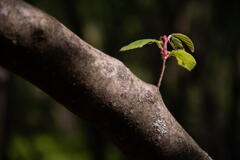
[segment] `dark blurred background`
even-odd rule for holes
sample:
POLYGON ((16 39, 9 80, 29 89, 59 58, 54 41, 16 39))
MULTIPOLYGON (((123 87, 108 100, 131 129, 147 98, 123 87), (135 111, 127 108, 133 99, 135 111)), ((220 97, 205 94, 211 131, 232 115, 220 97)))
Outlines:
MULTIPOLYGON (((125 53, 119 53, 119 48, 134 40, 146 38, 157 38, 161 35, 179 32, 186 34, 193 39, 196 49, 194 56, 198 63, 195 69, 191 72, 177 66, 175 59, 169 60, 167 66, 161 90, 163 98, 170 111, 195 140, 216 160, 235 160, 240 159, 240 128, 239 123, 240 119, 239 99, 240 61, 240 6, 237 1, 208 0, 133 0, 28 0, 28 2, 52 15, 87 42, 108 54, 121 60, 140 78, 146 82, 156 84, 159 76, 161 61, 158 47, 147 47, 125 53)), ((120 152, 109 140, 87 124, 68 111, 34 86, 20 78, 0 68, 0 160, 124 160, 124 156, 120 152)))

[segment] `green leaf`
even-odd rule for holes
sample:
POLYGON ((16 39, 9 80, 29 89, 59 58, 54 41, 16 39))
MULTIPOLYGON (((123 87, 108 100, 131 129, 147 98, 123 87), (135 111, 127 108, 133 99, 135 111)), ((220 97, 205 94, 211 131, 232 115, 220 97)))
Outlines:
POLYGON ((184 42, 191 51, 192 52, 194 52, 194 45, 191 39, 187 36, 183 34, 179 33, 174 33, 172 34, 171 35, 171 36, 179 39, 184 42))
POLYGON ((173 50, 170 52, 170 56, 171 55, 175 56, 179 65, 185 68, 190 71, 196 66, 196 62, 193 56, 185 51, 180 49, 178 50, 173 50))
POLYGON ((170 43, 173 49, 184 49, 183 45, 181 41, 182 40, 177 39, 179 38, 172 37, 171 36, 170 43))
POLYGON ((155 39, 141 39, 143 40, 138 40, 131 43, 127 45, 122 47, 120 50, 121 51, 125 51, 133 49, 140 48, 147 44, 154 43, 158 44, 161 42, 155 39))

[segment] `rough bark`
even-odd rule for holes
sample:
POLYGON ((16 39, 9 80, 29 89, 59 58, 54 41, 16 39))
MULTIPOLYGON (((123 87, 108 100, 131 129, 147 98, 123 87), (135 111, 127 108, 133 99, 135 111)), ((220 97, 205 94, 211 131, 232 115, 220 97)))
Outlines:
POLYGON ((0 64, 9 70, 16 73, 37 86, 81 118, 86 120, 110 136, 128 158, 134 160, 158 159, 163 160, 207 160, 212 159, 196 143, 178 123, 170 113, 164 104, 159 91, 157 87, 142 81, 130 72, 130 70, 120 61, 109 56, 94 48, 82 40, 52 17, 24 2, 20 0, 0 0, 0 64))

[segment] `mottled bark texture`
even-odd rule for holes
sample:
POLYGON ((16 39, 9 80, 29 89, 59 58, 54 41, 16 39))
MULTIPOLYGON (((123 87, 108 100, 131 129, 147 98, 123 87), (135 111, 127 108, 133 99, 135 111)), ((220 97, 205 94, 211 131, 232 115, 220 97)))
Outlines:
POLYGON ((20 0, 0 0, 0 64, 9 70, 16 73, 37 86, 81 118, 88 121, 113 139, 128 159, 137 160, 207 160, 211 159, 194 141, 178 123, 165 107, 159 91, 157 87, 142 81, 130 72, 130 70, 120 61, 109 56, 94 48, 82 40, 52 17, 24 2, 20 0))

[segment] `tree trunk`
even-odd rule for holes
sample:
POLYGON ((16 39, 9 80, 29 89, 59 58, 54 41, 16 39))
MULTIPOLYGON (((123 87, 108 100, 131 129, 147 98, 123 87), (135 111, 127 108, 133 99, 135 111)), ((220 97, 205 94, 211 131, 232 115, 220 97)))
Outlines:
POLYGON ((110 136, 128 158, 134 160, 158 159, 163 160, 207 160, 211 159, 194 141, 179 124, 169 112, 164 104, 159 91, 157 87, 146 83, 142 81, 130 72, 128 68, 120 61, 109 56, 94 48, 82 40, 55 19, 43 12, 20 0, 0 0, 0 44, 1 48, 0 59, 0 64, 9 70, 16 73, 37 86, 81 118, 88 121, 106 134, 110 136))

